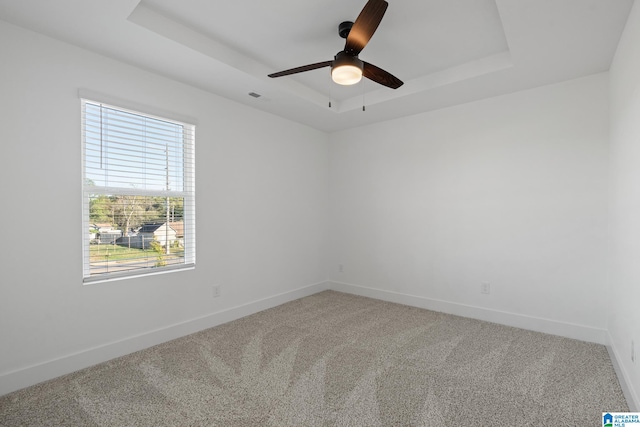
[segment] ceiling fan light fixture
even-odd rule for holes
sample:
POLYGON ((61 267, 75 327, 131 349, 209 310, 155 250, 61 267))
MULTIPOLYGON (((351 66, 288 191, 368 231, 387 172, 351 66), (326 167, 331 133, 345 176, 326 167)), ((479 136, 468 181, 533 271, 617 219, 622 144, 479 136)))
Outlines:
POLYGON ((337 67, 333 68, 332 73, 332 80, 336 83, 342 85, 352 85, 357 83, 361 80, 362 76, 362 70, 355 66, 349 65, 344 65, 337 67))
POLYGON ((334 82, 341 85, 352 85, 357 83, 362 79, 363 71, 363 62, 355 56, 349 55, 344 52, 339 52, 335 57, 332 66, 331 75, 334 82))
POLYGON ((274 73, 267 75, 271 78, 286 76, 318 69, 330 66, 332 79, 335 83, 342 85, 353 85, 359 82, 363 76, 377 83, 395 90, 403 85, 402 81, 388 72, 370 63, 361 61, 358 56, 367 44, 380 24, 388 5, 387 0, 368 0, 364 7, 354 22, 344 21, 338 26, 339 37, 346 38, 344 49, 336 54, 333 60, 314 63, 274 73))

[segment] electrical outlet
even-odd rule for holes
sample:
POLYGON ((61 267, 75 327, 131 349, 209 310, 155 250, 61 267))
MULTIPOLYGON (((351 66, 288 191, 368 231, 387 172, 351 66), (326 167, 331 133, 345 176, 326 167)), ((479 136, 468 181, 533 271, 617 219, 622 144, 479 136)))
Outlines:
POLYGON ((213 286, 212 291, 213 298, 221 297, 220 296, 220 286, 213 286))
POLYGON ((483 294, 490 294, 490 283, 488 282, 483 282, 481 285, 480 292, 483 294))
POLYGON ((338 267, 338 269, 339 273, 343 273, 344 272, 344 268, 343 264, 339 264, 338 267))
POLYGON ((633 339, 631 342, 631 359, 632 363, 635 363, 636 360, 635 347, 633 339))

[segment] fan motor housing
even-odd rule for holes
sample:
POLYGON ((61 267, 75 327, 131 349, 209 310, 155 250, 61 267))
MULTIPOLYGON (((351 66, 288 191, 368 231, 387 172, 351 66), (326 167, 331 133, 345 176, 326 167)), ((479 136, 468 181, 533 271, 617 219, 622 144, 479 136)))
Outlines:
POLYGON ((354 66, 363 71, 364 65, 363 61, 359 59, 357 55, 353 55, 349 54, 343 51, 336 53, 332 64, 332 68, 333 68, 345 65, 349 65, 354 66))

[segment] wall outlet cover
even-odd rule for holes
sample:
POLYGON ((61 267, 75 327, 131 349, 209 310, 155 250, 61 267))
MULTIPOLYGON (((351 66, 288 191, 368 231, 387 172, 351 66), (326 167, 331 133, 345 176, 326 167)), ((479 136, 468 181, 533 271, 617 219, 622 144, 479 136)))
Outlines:
POLYGON ((490 283, 486 282, 484 282, 481 284, 481 288, 480 292, 483 294, 490 294, 490 283))

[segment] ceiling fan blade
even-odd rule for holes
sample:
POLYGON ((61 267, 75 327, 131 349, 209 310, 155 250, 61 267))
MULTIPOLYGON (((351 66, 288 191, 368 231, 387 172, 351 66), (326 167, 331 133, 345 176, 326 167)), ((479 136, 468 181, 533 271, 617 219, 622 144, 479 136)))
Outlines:
POLYGON ((393 89, 396 89, 403 85, 403 82, 388 72, 376 66, 366 62, 364 62, 363 75, 369 79, 375 82, 393 89))
POLYGON ((286 70, 270 74, 267 76, 272 78, 284 76, 313 70, 329 66, 331 66, 333 61, 325 61, 323 62, 315 63, 286 70))
POLYGON ((386 0, 369 0, 360 13, 353 25, 347 37, 344 51, 352 55, 357 55, 362 51, 369 41, 379 25, 386 11, 388 4, 386 0))

